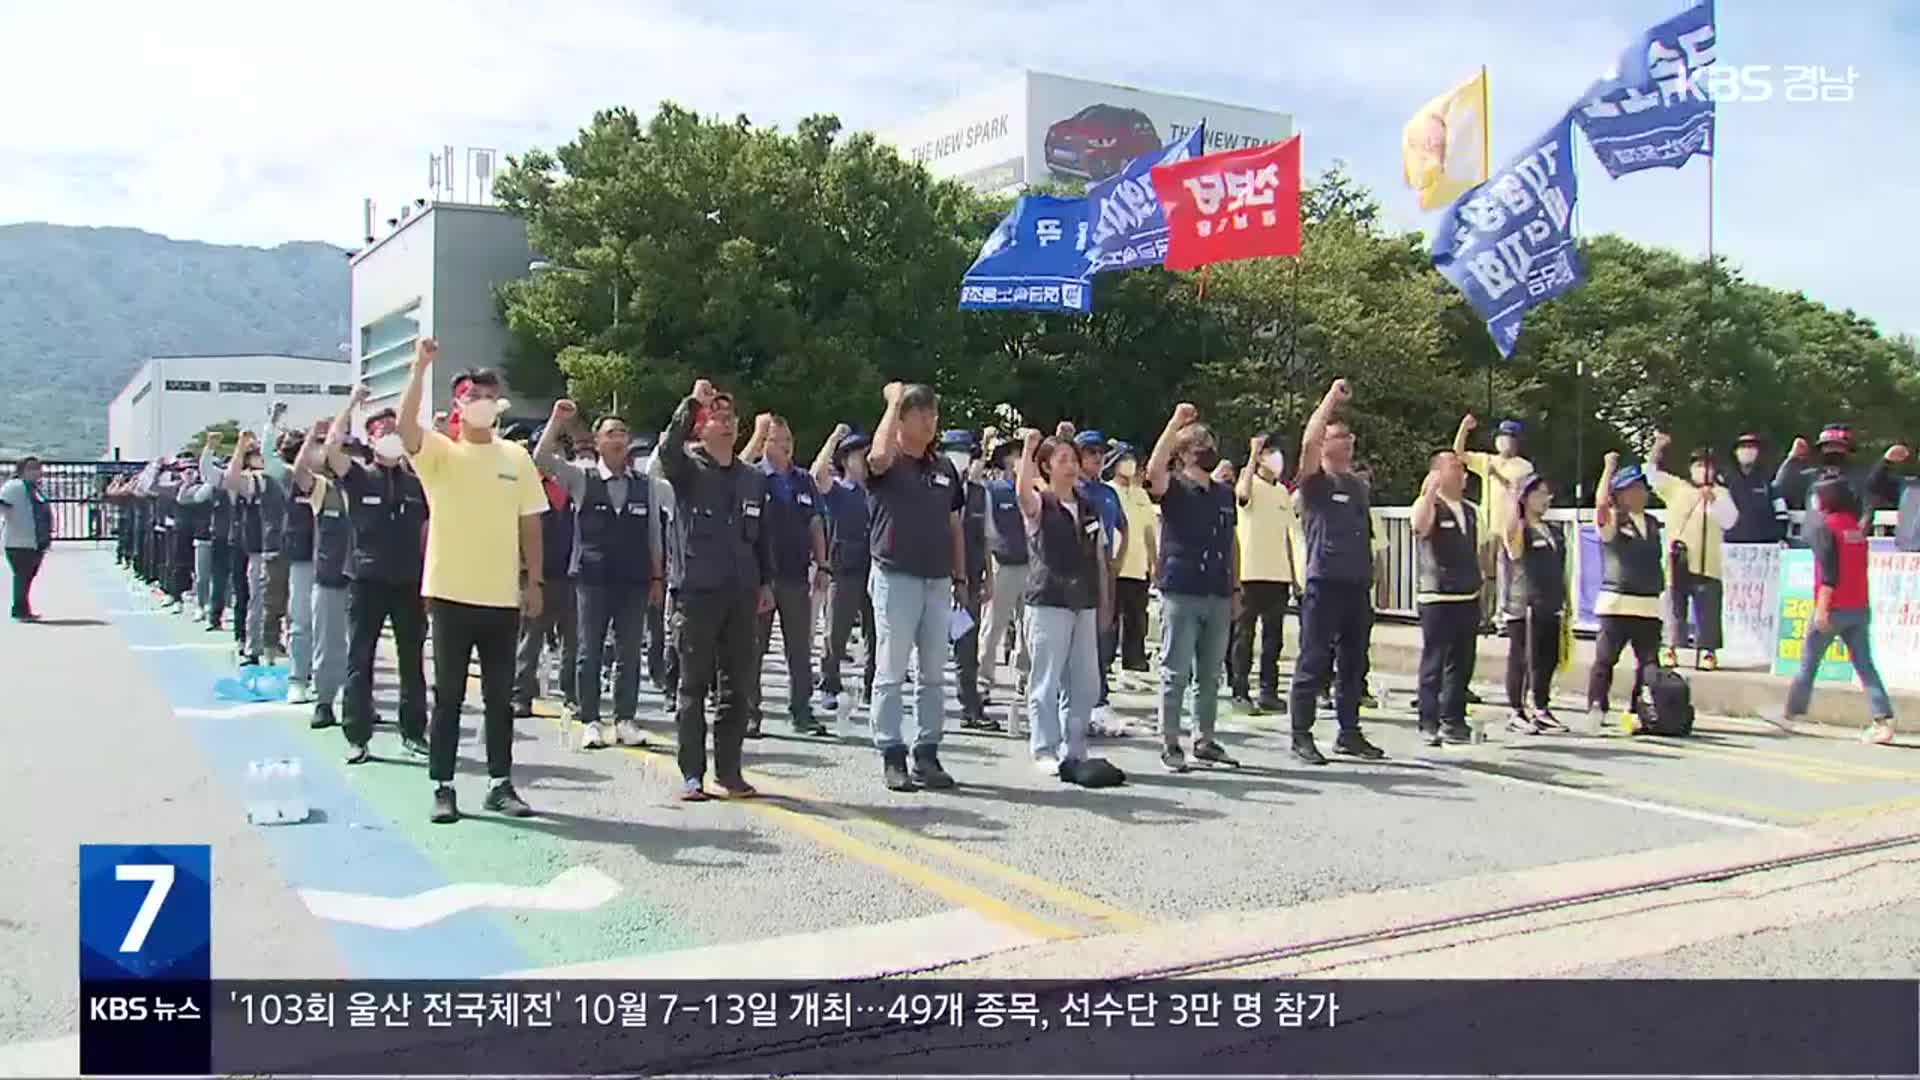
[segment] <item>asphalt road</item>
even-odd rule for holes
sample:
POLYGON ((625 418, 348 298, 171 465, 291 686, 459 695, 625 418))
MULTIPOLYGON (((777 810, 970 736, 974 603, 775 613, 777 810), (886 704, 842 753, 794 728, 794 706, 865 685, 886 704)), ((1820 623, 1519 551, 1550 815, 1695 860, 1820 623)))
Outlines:
MULTIPOLYGON (((1482 881, 1609 875, 1614 864, 1651 855, 1710 862, 1712 845, 1821 835, 1920 812, 1920 754, 1816 734, 1785 738, 1753 722, 1706 718, 1696 740, 1548 737, 1430 750, 1414 739, 1403 681, 1379 679, 1389 701, 1366 722, 1389 761, 1301 767, 1287 755, 1284 718, 1235 716, 1222 701, 1222 737, 1244 766, 1166 774, 1151 736, 1095 744, 1130 776, 1125 788, 1085 792, 1036 773, 1021 743, 961 732, 950 715, 942 753, 959 789, 903 795, 885 790, 863 720, 852 718, 827 738, 786 737, 778 647, 767 663, 767 739, 748 744, 749 776, 768 797, 748 803, 678 804, 671 734, 649 689, 641 705, 655 749, 576 750, 550 715, 521 722, 514 747, 516 783, 540 815, 520 822, 485 812, 474 689, 461 754, 462 823, 432 827, 424 765, 404 758, 389 726, 375 736, 376 763, 346 769, 339 731, 308 731, 305 707, 232 705, 212 690, 231 670, 225 635, 206 634, 129 589, 107 552, 61 549, 50 558, 37 591, 48 625, 0 624, 12 751, 0 760, 0 809, 13 824, 0 841, 0 876, 10 882, 0 927, 0 1045, 61 1038, 73 1032, 76 846, 85 842, 200 842, 213 844, 216 976, 463 976, 557 970, 623 975, 869 976, 1030 955, 1045 975, 1045 947, 1099 949, 1155 934, 1202 954, 1231 926, 1290 911, 1357 910, 1367 898, 1406 897, 1408 913, 1472 903, 1482 881), (299 757, 316 817, 303 825, 255 828, 244 820, 246 763, 268 757, 299 757)), ((1863 910, 1635 956, 1577 969, 1607 975, 1920 975, 1915 897, 1890 886, 1854 900, 1863 910)), ((1127 691, 1115 703, 1138 726, 1152 721, 1152 698, 1127 691)), ((380 690, 382 713, 395 714, 390 683, 380 690)))

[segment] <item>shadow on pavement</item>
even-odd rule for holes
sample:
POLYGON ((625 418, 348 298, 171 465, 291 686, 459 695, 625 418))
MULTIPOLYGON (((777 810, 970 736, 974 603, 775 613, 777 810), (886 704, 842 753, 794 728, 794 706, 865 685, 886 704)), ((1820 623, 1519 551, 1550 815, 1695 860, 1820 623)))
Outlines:
POLYGON ((111 625, 110 621, 90 618, 41 618, 32 621, 26 625, 46 627, 97 627, 111 625))
POLYGON ((463 816, 462 823, 475 822, 546 834, 572 842, 610 845, 629 849, 648 860, 662 865, 696 867, 704 869, 744 867, 743 860, 712 861, 682 858, 682 853, 702 849, 742 855, 778 855, 783 849, 744 829, 701 828, 677 822, 667 826, 651 826, 632 821, 585 817, 541 809, 535 801, 536 816, 528 818, 512 818, 481 811, 463 816))

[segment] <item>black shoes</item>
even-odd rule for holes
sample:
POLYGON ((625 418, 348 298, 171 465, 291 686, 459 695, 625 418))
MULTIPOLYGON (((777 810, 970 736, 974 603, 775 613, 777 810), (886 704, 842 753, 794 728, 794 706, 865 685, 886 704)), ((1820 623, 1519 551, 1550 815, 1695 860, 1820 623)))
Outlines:
POLYGON ((345 765, 359 765, 373 760, 368 745, 349 743, 349 751, 344 760, 345 765))
POLYGON ((315 704, 310 722, 310 728, 317 730, 336 726, 337 722, 331 703, 320 702, 315 704))
POLYGON ((1385 753, 1368 741, 1358 730, 1348 733, 1343 733, 1337 737, 1334 746, 1336 753, 1370 761, 1382 760, 1386 757, 1385 753))
POLYGON ((1200 739, 1194 744, 1192 757, 1196 760, 1212 764, 1217 764, 1235 767, 1239 767, 1239 762, 1230 756, 1218 742, 1212 739, 1200 739))
POLYGON ((1263 694, 1254 703, 1254 713, 1271 713, 1283 715, 1287 714, 1287 702, 1276 695, 1272 696, 1263 694))
POLYGON ((956 781, 944 770, 939 761, 936 746, 929 744, 914 747, 912 758, 912 779, 921 786, 931 790, 949 789, 956 786, 956 781))
POLYGON ((433 806, 430 819, 433 823, 442 824, 457 822, 460 818, 455 791, 450 785, 436 786, 433 798, 433 806))
POLYGON ((1179 744, 1163 747, 1161 755, 1162 764, 1169 772, 1178 774, 1188 772, 1189 766, 1185 754, 1179 744))
POLYGON ((883 750, 883 772, 885 784, 889 789, 898 792, 911 792, 917 790, 917 786, 910 777, 907 765, 907 751, 905 747, 890 747, 883 750))
POLYGON ((1473 734, 1471 728, 1462 723, 1447 723, 1440 729, 1440 739, 1444 742, 1450 744, 1470 744, 1473 740, 1473 734))
POLYGON ((405 751, 414 756, 424 758, 429 756, 429 747, 425 740, 411 736, 402 736, 402 746, 405 751))
POLYGON ((483 803, 486 810, 502 813, 508 816, 522 818, 533 816, 534 810, 517 794, 510 781, 500 781, 492 785, 483 803))
POLYGON ((829 733, 827 726, 815 716, 808 715, 794 718, 793 727, 796 734, 807 736, 823 736, 829 733))
POLYGON ((983 710, 964 715, 961 721, 962 730, 977 731, 987 733, 1001 733, 1005 731, 1004 725, 992 718, 983 710))
POLYGON ((1311 734, 1297 733, 1292 737, 1291 750, 1294 757, 1305 764, 1320 766, 1328 765, 1328 760, 1318 748, 1311 734))

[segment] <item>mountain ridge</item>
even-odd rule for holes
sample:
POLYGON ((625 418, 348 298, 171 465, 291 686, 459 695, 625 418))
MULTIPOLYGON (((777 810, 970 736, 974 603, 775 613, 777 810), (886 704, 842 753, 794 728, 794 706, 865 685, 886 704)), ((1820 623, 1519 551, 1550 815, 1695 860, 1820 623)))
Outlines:
POLYGON ((105 455, 108 404, 149 356, 165 355, 280 354, 331 357, 348 335, 348 268, 345 250, 320 241, 291 241, 268 248, 175 239, 141 229, 24 222, 0 226, 0 457, 31 451, 48 457, 90 459, 105 455))

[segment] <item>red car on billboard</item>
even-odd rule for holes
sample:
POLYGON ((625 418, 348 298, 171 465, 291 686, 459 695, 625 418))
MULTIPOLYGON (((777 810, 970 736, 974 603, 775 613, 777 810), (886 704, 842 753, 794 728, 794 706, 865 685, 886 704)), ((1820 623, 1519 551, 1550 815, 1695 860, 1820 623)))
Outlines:
POLYGON ((1106 104, 1094 104, 1048 127, 1043 147, 1047 167, 1054 173, 1097 182, 1120 172, 1130 160, 1162 147, 1161 138, 1152 120, 1139 110, 1106 104))

